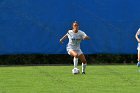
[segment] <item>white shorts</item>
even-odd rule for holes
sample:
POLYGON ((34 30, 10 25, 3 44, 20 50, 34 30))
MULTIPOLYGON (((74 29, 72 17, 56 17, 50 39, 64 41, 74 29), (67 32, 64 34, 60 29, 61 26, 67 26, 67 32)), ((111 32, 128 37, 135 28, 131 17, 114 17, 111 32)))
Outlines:
POLYGON ((137 51, 138 50, 140 50, 140 43, 138 43, 137 51))
POLYGON ((82 49, 77 50, 69 49, 67 49, 68 54, 70 55, 70 51, 72 50, 77 52, 79 56, 80 55, 84 53, 80 50, 82 49))

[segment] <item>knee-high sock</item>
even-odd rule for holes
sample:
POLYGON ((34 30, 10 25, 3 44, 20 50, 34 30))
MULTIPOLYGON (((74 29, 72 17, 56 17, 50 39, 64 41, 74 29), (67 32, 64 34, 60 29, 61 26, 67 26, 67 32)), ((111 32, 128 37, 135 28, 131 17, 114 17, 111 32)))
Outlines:
POLYGON ((74 68, 76 68, 78 64, 78 58, 74 57, 73 60, 74 64, 74 68))
POLYGON ((84 65, 82 62, 82 72, 85 72, 86 66, 88 64, 85 63, 84 65))

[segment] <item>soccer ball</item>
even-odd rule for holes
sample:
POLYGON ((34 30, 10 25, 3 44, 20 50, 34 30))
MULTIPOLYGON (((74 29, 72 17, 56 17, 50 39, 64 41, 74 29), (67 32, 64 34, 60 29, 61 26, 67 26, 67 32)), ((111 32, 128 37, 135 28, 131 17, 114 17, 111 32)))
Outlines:
POLYGON ((81 71, 77 68, 73 68, 75 69, 72 69, 72 74, 79 74, 80 72, 81 71))

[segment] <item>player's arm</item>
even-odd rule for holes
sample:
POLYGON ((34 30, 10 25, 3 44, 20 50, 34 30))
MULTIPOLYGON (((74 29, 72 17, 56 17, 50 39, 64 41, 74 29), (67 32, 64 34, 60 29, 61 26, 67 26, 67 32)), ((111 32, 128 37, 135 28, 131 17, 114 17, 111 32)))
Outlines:
POLYGON ((138 38, 138 34, 136 33, 135 37, 138 42, 140 43, 140 39, 138 38))
POLYGON ((91 38, 84 33, 85 32, 81 32, 82 38, 84 40, 89 40, 91 38))
POLYGON ((84 35, 83 40, 89 40, 91 38, 89 36, 85 36, 84 35))
POLYGON ((64 40, 68 38, 67 34, 65 34, 60 40, 61 45, 62 44, 64 40))

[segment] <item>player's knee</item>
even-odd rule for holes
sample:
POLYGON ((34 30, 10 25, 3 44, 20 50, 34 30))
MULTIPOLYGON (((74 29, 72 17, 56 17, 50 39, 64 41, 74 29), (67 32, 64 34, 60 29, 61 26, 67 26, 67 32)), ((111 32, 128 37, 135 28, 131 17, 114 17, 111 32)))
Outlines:
POLYGON ((87 64, 87 61, 86 60, 81 62, 84 64, 87 64))
POLYGON ((73 56, 76 58, 78 58, 79 55, 77 53, 73 56))

